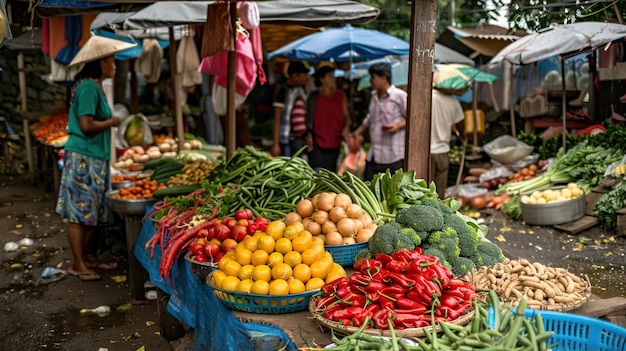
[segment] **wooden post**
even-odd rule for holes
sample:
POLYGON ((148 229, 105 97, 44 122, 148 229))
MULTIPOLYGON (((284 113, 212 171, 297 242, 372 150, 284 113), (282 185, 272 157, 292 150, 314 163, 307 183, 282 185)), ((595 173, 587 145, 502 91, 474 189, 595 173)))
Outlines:
POLYGON ((170 43, 169 48, 169 57, 171 78, 173 82, 174 98, 175 107, 176 135, 178 139, 178 149, 183 151, 184 143, 184 128, 180 93, 181 87, 180 74, 178 71, 176 52, 176 44, 173 27, 171 25, 168 29, 169 33, 169 39, 170 43))
POLYGON ((227 158, 230 158, 236 149, 236 111, 235 103, 236 81, 235 73, 236 71, 236 44, 237 36, 236 25, 237 11, 235 2, 229 2, 230 15, 235 51, 228 51, 228 79, 227 96, 228 94, 225 138, 226 154, 227 158))
POLYGON ((515 105, 514 100, 514 64, 510 63, 510 78, 509 101, 509 108, 511 127, 511 136, 516 137, 515 115, 514 106, 515 105))
POLYGON ((415 170, 416 177, 430 182, 430 151, 432 88, 432 74, 434 59, 434 51, 436 23, 437 0, 417 0, 412 2, 411 26, 409 63, 410 71, 408 82, 408 100, 406 122, 405 162, 404 170, 415 170))
POLYGON ((21 109, 23 120, 23 127, 25 143, 27 161, 31 184, 35 182, 35 176, 33 160, 31 136, 29 126, 29 121, 27 115, 28 108, 27 99, 27 92, 25 71, 24 56, 23 52, 18 53, 18 73, 20 89, 21 109))
POLYGON ((128 71, 130 72, 130 114, 139 114, 139 103, 138 84, 136 71, 135 66, 136 59, 132 58, 129 63, 129 67, 128 71))

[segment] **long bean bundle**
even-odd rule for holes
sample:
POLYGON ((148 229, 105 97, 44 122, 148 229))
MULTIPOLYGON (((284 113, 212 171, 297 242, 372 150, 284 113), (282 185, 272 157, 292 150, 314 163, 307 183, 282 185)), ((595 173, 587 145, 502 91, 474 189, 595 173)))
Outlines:
POLYGON ((314 185, 314 171, 305 160, 295 155, 291 157, 280 156, 272 157, 268 154, 251 147, 245 147, 237 150, 228 161, 215 169, 202 183, 203 188, 213 195, 212 204, 218 204, 221 216, 233 215, 236 210, 242 208, 249 208, 256 217, 262 217, 272 220, 284 218, 287 213, 295 210, 297 202, 308 194, 314 185))

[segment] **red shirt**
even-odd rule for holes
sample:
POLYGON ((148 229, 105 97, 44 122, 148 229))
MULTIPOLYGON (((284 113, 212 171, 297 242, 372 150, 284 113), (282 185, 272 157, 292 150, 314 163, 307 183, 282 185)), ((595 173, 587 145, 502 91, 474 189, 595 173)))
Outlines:
POLYGON ((326 96, 320 93, 317 94, 313 119, 313 131, 315 143, 322 149, 336 149, 340 147, 342 140, 342 133, 344 126, 343 104, 344 96, 344 92, 340 90, 336 90, 333 96, 326 96))
POLYGON ((302 97, 298 96, 295 101, 291 113, 291 137, 302 137, 305 133, 307 128, 306 125, 306 113, 305 102, 302 97))

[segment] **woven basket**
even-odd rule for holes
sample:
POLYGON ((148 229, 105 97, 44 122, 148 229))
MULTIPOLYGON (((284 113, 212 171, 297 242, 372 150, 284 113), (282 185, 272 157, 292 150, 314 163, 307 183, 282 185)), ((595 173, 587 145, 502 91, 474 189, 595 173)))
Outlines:
MULTIPOLYGON (((318 297, 313 296, 309 302, 309 310, 317 322, 322 326, 331 329, 334 333, 344 335, 349 335, 358 331, 359 327, 350 326, 346 326, 326 318, 320 313, 316 312, 315 303, 318 297)), ((425 336, 424 329, 432 331, 433 327, 429 326, 430 327, 418 328, 394 329, 394 333, 399 337, 411 338, 412 337, 420 338, 425 336)), ((451 322, 448 323, 459 325, 465 325, 470 322, 475 311, 471 311, 451 322)), ((374 336, 383 336, 387 337, 391 336, 390 330, 367 328, 363 332, 374 336)), ((442 330, 438 325, 433 329, 438 332, 442 330)))
MULTIPOLYGON (((540 310, 560 312, 566 312, 574 310, 589 302, 591 295, 591 284, 587 278, 583 280, 585 286, 580 299, 567 303, 558 303, 550 305, 528 303, 527 308, 531 309, 540 310)), ((502 289, 492 286, 490 282, 485 275, 479 272, 472 272, 465 276, 463 279, 475 285, 477 290, 486 290, 493 289, 498 295, 501 301, 510 303, 511 308, 517 305, 517 300, 512 300, 507 296, 503 296, 502 289)))

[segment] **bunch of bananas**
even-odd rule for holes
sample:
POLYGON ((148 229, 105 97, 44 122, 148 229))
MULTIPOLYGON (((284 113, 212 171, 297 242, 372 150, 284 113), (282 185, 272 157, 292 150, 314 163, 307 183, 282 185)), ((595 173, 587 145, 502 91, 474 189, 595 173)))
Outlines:
POLYGON ((616 167, 615 174, 618 176, 622 176, 626 175, 626 164, 622 163, 616 167))

